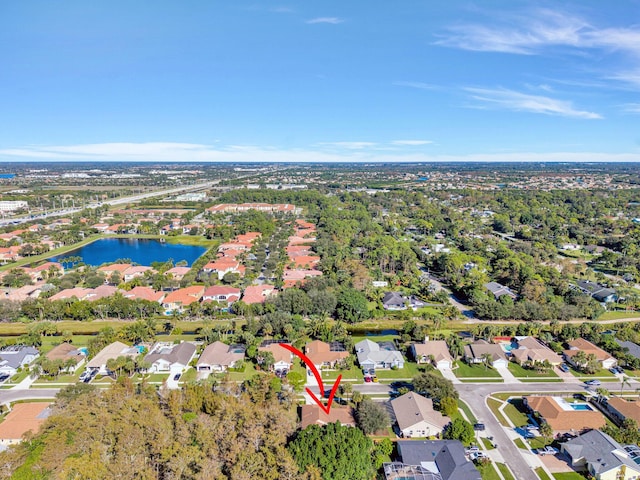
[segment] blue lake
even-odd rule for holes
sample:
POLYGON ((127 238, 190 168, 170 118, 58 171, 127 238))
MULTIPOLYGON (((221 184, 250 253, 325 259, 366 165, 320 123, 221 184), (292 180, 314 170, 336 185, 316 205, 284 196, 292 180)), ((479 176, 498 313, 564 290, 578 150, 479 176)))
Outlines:
POLYGON ((165 262, 171 258, 175 263, 185 260, 189 266, 206 251, 206 247, 165 243, 155 239, 108 238, 99 240, 59 256, 53 257, 49 260, 59 262, 70 256, 80 256, 83 262, 92 266, 97 266, 117 260, 126 258, 137 264, 148 266, 153 262, 165 262))

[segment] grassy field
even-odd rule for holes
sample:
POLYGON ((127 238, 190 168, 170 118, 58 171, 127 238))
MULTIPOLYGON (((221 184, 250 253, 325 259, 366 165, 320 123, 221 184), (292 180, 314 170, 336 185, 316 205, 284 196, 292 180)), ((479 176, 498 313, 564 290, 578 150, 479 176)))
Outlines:
POLYGON ((405 361, 403 369, 392 370, 376 370, 376 376, 380 379, 391 379, 412 378, 419 373, 418 369, 418 365, 414 363, 405 361))
POLYGON ((612 320, 631 319, 635 319, 640 320, 640 312, 626 311, 609 311, 602 314, 597 320, 612 320))
POLYGON ((570 372, 575 376, 581 379, 587 379, 598 378, 604 381, 616 381, 617 377, 607 369, 601 369, 597 371, 593 374, 586 374, 577 370, 570 366, 570 372))
POLYGON ((474 424, 477 423, 477 419, 473 413, 471 411, 469 407, 464 401, 460 400, 458 400, 459 409, 463 411, 464 411, 465 414, 469 422, 474 424))
POLYGON ((498 409, 502 406, 502 402, 496 399, 492 398, 487 398, 487 404, 490 409, 500 424, 506 427, 510 427, 510 425, 503 415, 498 409))
POLYGON ((528 449, 521 438, 516 438, 514 441, 515 445, 520 449, 526 450, 528 449))
POLYGON ((495 463, 505 480, 515 480, 515 479, 512 474, 508 467, 505 464, 501 463, 495 463))
POLYGON ((480 437, 485 450, 491 450, 495 448, 492 443, 488 438, 484 437, 480 437))
POLYGON ((542 467, 540 467, 535 469, 536 474, 537 474, 540 479, 541 480, 552 480, 546 472, 542 467))
POLYGON ((554 479, 559 480, 585 480, 584 476, 576 472, 563 472, 559 473, 554 473, 553 475, 554 479))
POLYGON ((523 400, 514 398, 507 402, 507 404, 504 408, 503 411, 515 426, 518 427, 526 425, 530 422, 528 418, 523 412, 522 401, 523 400))
POLYGON ((542 372, 537 372, 534 370, 524 368, 520 365, 514 362, 509 362, 508 368, 515 377, 525 379, 530 378, 537 379, 541 378, 547 380, 551 378, 558 378, 558 376, 552 369, 542 372))
POLYGON ((501 378, 500 374, 494 369, 490 367, 486 367, 483 365, 470 365, 459 360, 456 364, 458 368, 455 368, 453 371, 455 375, 459 378, 501 378))
POLYGON ((495 469, 493 463, 489 463, 485 465, 478 466, 478 470, 480 471, 481 477, 484 480, 502 480, 498 473, 495 469))

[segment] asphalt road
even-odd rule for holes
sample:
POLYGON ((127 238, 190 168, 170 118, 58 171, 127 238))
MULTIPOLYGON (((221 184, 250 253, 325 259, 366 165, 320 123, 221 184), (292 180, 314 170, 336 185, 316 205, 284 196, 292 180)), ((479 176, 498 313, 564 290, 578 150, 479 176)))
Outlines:
MULTIPOLYGON (((523 456, 531 454, 517 448, 502 426, 493 415, 486 403, 487 396, 499 392, 538 393, 547 393, 581 391, 586 391, 586 387, 582 384, 550 383, 536 383, 502 384, 473 384, 469 383, 457 384, 456 387, 461 399, 467 403, 479 421, 485 424, 487 436, 493 436, 505 461, 509 466, 518 480, 539 480, 532 468, 523 456)), ((635 385, 626 389, 635 392, 635 385)))
POLYGON ((21 400, 40 399, 54 399, 60 389, 31 388, 33 389, 25 389, 21 390, 17 389, 0 390, 0 404, 4 404, 21 400))
POLYGON ((203 183, 182 186, 169 189, 155 191, 137 195, 113 199, 76 208, 60 210, 33 217, 29 215, 17 218, 6 219, 0 220, 0 226, 5 226, 11 224, 16 224, 45 218, 65 216, 79 212, 85 208, 96 208, 102 205, 116 205, 132 203, 148 198, 165 195, 171 195, 183 192, 208 188, 220 182, 217 180, 203 183))

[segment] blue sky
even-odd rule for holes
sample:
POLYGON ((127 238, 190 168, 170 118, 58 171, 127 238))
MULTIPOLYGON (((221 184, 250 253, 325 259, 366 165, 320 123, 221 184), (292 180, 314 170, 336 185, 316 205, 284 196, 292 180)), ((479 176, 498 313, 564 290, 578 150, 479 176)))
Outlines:
POLYGON ((374 1, 174 1, 73 1, 27 0, 0 4, 0 161, 30 160, 303 161, 431 161, 451 160, 540 161, 638 161, 640 146, 640 0, 550 2, 505 0, 435 2, 422 0, 374 1))

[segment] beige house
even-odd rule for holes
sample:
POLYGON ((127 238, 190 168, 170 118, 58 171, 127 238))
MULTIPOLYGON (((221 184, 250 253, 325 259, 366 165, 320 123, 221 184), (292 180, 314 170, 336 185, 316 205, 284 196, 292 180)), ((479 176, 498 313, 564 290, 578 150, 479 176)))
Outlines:
POLYGON ((311 425, 325 425, 330 423, 334 423, 339 421, 342 425, 347 426, 355 427, 355 421, 352 408, 350 407, 343 407, 335 405, 330 409, 330 413, 326 414, 318 405, 303 405, 301 408, 301 428, 303 429, 311 425))
POLYGON ((545 346, 536 339, 529 336, 528 337, 516 339, 518 348, 510 350, 515 363, 526 364, 544 363, 545 361, 554 366, 560 365, 563 361, 561 356, 554 352, 549 348, 545 346))
POLYGON ((450 423, 450 419, 433 409, 433 404, 432 400, 413 392, 409 392, 391 401, 391 405, 395 414, 398 426, 404 438, 423 437, 427 437, 439 435, 447 424, 450 423))
POLYGON ((205 348, 196 364, 197 371, 201 372, 221 372, 225 371, 229 368, 233 368, 238 363, 245 359, 245 351, 244 347, 233 345, 231 346, 219 341, 216 341, 205 348))
POLYGON ((470 364, 474 363, 476 364, 483 363, 485 356, 488 356, 491 365, 495 367, 508 367, 508 361, 505 353, 499 345, 490 343, 484 340, 478 340, 475 342, 464 346, 464 351, 465 361, 470 364))
POLYGON ((450 353, 446 342, 442 340, 435 340, 431 341, 425 340, 424 343, 416 343, 411 346, 411 349, 416 362, 420 364, 431 363, 435 366, 440 369, 444 368, 451 369, 453 364, 453 358, 450 353))
POLYGON ((586 355, 593 354, 600 364, 603 369, 609 369, 617 364, 617 360, 608 353, 590 342, 582 338, 578 338, 569 342, 568 343, 569 349, 564 351, 563 353, 567 361, 576 366, 576 364, 573 358, 579 351, 583 351, 586 355))
POLYGON ((24 434, 30 431, 36 434, 51 412, 49 406, 52 404, 48 402, 35 402, 33 403, 25 403, 15 404, 10 412, 0 424, 0 445, 7 446, 15 444, 20 442, 24 434))
POLYGON ((346 351, 342 345, 325 343, 319 340, 315 340, 305 345, 305 352, 307 356, 313 363, 315 367, 319 370, 323 368, 334 368, 337 363, 349 357, 349 352, 346 351))
POLYGON ((107 362, 111 359, 115 359, 121 356, 134 357, 139 356, 139 351, 136 347, 131 347, 121 342, 117 341, 102 349, 93 359, 91 359, 87 365, 87 370, 97 370, 100 375, 107 375, 110 373, 106 366, 107 362))

